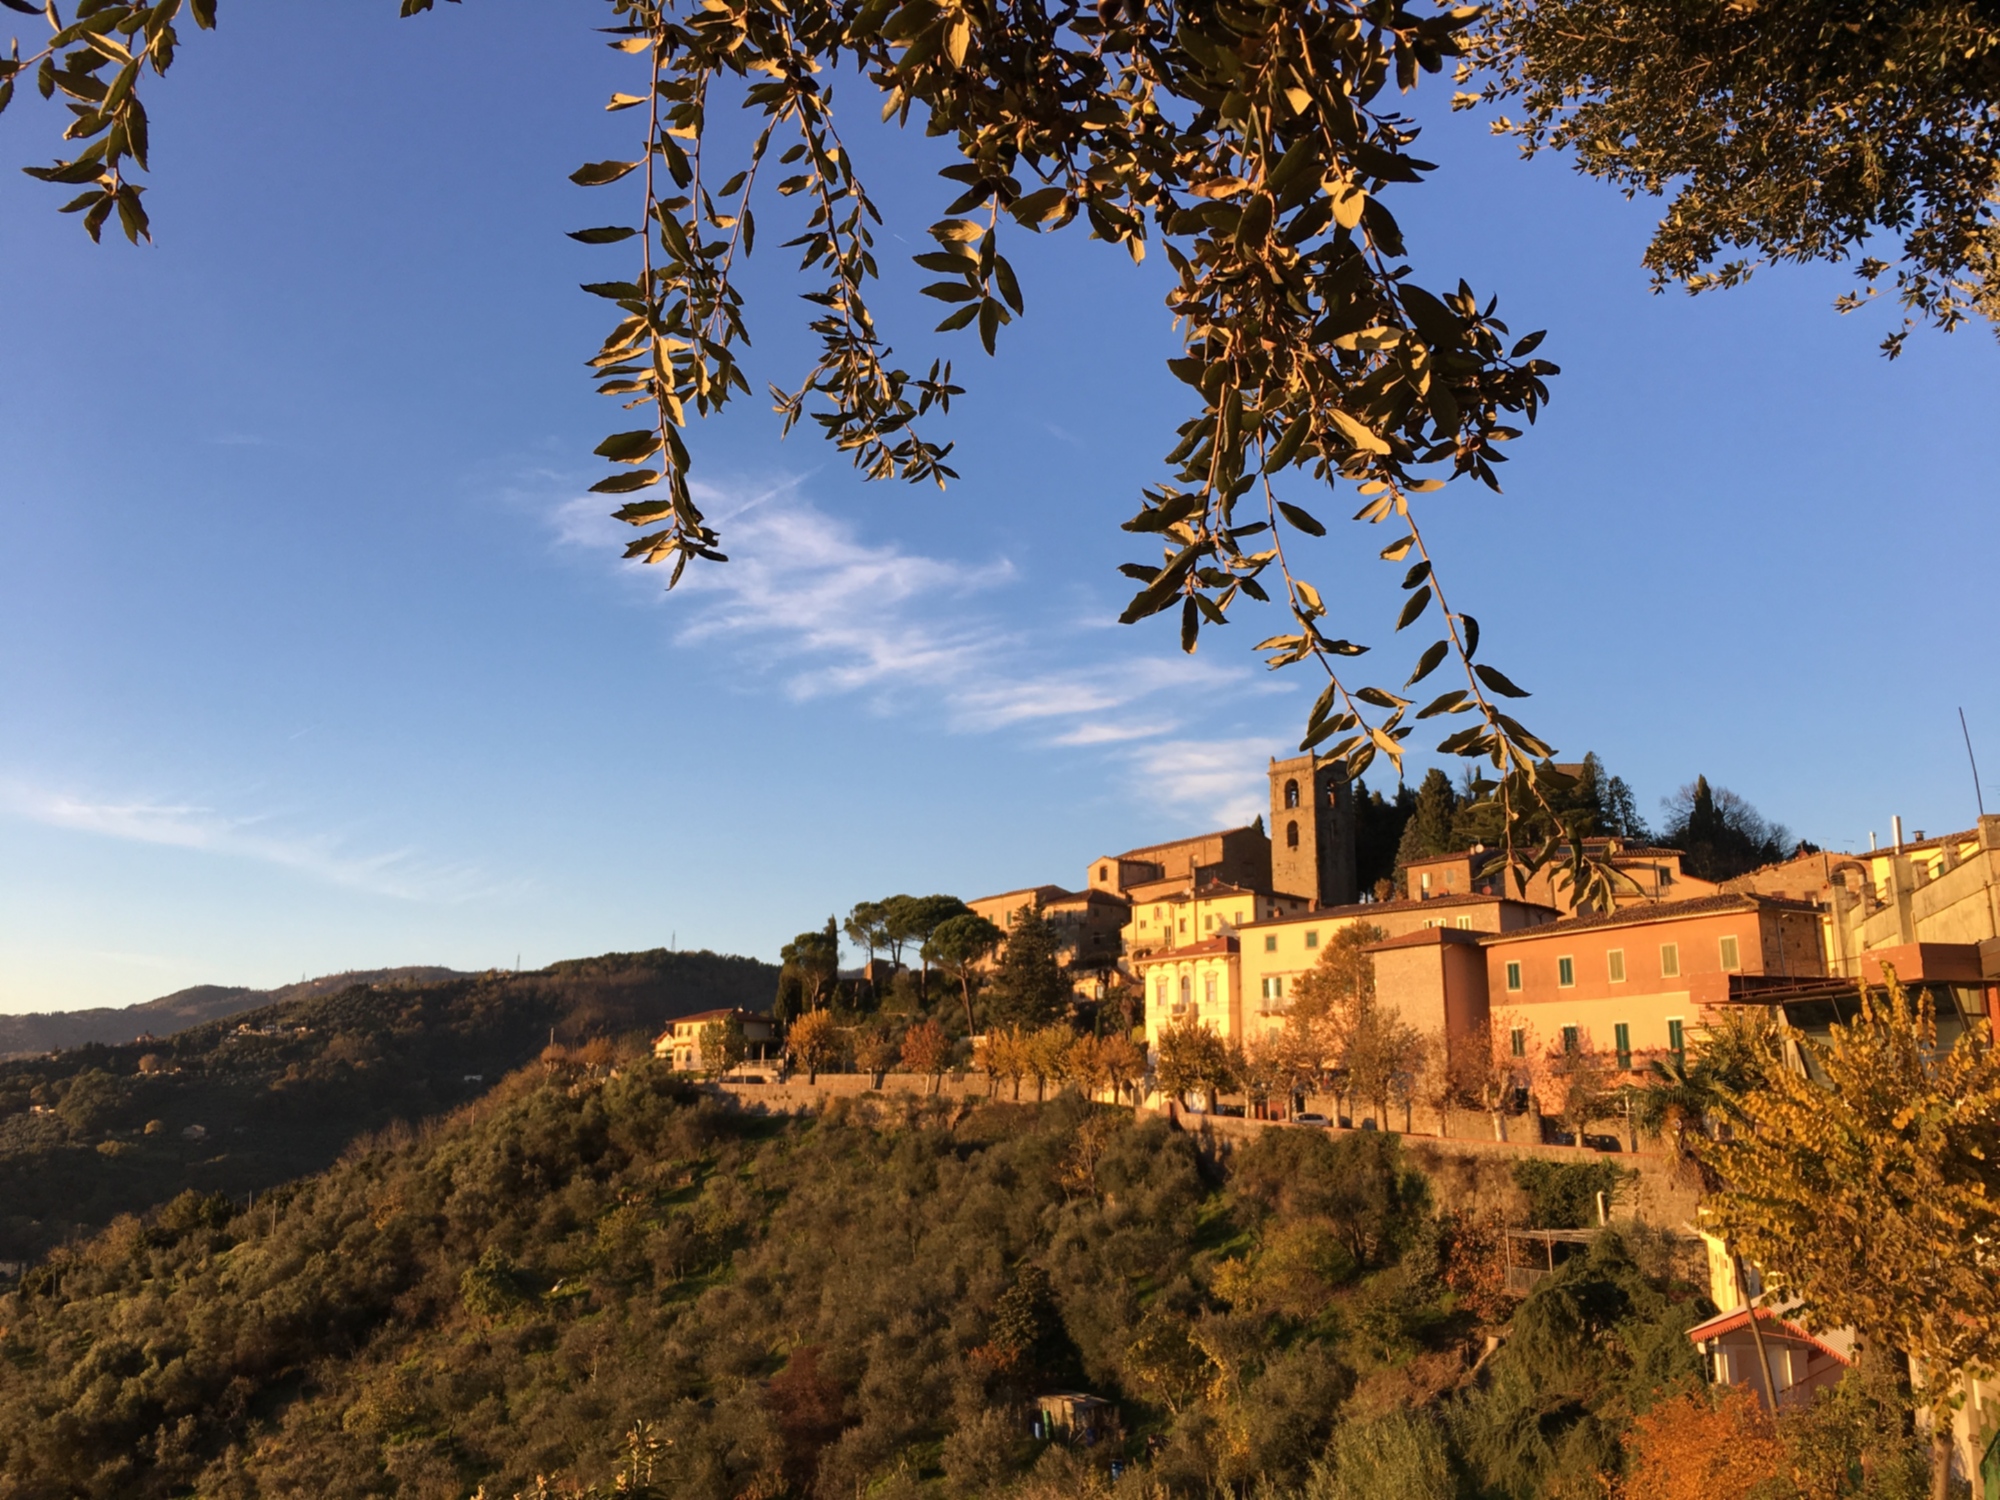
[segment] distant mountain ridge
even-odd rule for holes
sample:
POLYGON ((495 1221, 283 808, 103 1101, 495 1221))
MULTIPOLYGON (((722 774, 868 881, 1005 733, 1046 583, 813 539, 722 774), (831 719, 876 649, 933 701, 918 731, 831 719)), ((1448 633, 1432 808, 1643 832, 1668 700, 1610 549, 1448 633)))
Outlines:
POLYGON ((75 1011, 0 1014, 0 1059, 52 1052, 93 1043, 124 1045, 143 1035, 164 1036, 207 1021, 221 1019, 267 1005, 328 995, 359 985, 405 982, 424 983, 460 977, 459 972, 440 966, 407 966, 327 975, 267 990, 232 986, 198 985, 146 1002, 119 1008, 106 1007, 75 1011))
MULTIPOLYGON (((600 1040, 625 1057, 643 1056, 665 1022, 712 1008, 768 1006, 780 970, 755 959, 695 951, 654 950, 564 961, 533 972, 497 971, 418 980, 414 969, 334 976, 262 995, 213 986, 226 1014, 188 1024, 175 1005, 216 1003, 195 991, 113 1013, 127 1037, 150 1024, 156 1034, 144 1041, 94 1042, 0 1060, 0 1262, 33 1261, 67 1240, 166 1202, 185 1190, 242 1199, 328 1167, 354 1142, 377 1131, 443 1118, 541 1057, 552 1041, 567 1049, 600 1040)), ((15 1498, 0 1463, 0 1497, 15 1498)))

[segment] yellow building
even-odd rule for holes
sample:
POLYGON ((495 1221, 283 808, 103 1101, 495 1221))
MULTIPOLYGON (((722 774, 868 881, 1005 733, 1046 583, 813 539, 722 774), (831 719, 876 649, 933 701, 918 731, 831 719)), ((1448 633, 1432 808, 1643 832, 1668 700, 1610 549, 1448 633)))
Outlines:
MULTIPOLYGON (((1209 898, 1190 897, 1182 908, 1161 902, 1161 916, 1138 910, 1127 934, 1129 960, 1145 991, 1148 1045, 1164 1027, 1195 1014, 1227 1040, 1247 1045, 1282 1029, 1299 979, 1316 965, 1338 932, 1363 923, 1396 940, 1434 928, 1448 928, 1467 937, 1517 931, 1555 920, 1553 909, 1496 896, 1456 896, 1424 901, 1380 902, 1310 910, 1290 897, 1213 887, 1209 898), (1158 932, 1161 940, 1140 952, 1143 933, 1158 932)), ((1444 1025, 1454 1008, 1444 993, 1403 995, 1406 983, 1387 996, 1419 1026, 1444 1025)))
POLYGON ((1146 995, 1145 1018, 1146 1043, 1149 1049, 1156 1048, 1161 1031, 1195 1018, 1226 1041, 1244 1042, 1244 1012, 1238 975, 1237 939, 1221 935, 1203 942, 1141 956, 1133 960, 1136 975, 1146 995))
POLYGON ((1252 922, 1302 914, 1311 906, 1304 897, 1270 893, 1223 882, 1211 882, 1194 889, 1162 894, 1151 900, 1133 902, 1130 919, 1121 933, 1124 951, 1129 960, 1150 953, 1194 945, 1231 934, 1252 922))
POLYGON ((698 1071, 702 1066, 700 1051, 701 1033, 710 1023, 727 1023, 733 1018, 740 1024, 746 1047, 746 1058, 762 1059, 775 1038, 770 1016, 746 1010, 724 1008, 704 1011, 674 1019, 653 1042, 653 1054, 679 1071, 698 1071))
MULTIPOLYGON (((1477 935, 1512 932, 1552 922, 1557 916, 1553 908, 1494 895, 1462 894, 1422 900, 1368 903, 1289 914, 1244 925, 1237 935, 1240 942, 1240 982, 1253 1035, 1281 1028, 1298 980, 1318 962, 1330 942, 1342 930, 1362 923, 1373 927, 1392 940, 1440 927, 1477 935)), ((1414 1008, 1398 999, 1399 1007, 1410 1011, 1413 1023, 1426 1024, 1414 1008)))

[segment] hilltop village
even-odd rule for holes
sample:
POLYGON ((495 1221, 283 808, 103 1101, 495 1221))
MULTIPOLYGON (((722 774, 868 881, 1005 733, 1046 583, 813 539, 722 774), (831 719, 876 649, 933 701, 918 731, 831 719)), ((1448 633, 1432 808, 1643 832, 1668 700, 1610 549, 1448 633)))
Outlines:
MULTIPOLYGON (((1522 1091, 1533 1090, 1554 1059, 1587 1054, 1612 1076, 1637 1077, 1654 1058, 1685 1057, 1692 1040, 1730 1006, 1778 1007, 1805 1032, 1821 1033, 1862 982, 1880 984, 1885 968, 1933 995, 1947 1037, 1973 1019, 2000 1011, 2000 816, 1947 836, 1904 835, 1898 818, 1888 843, 1860 854, 1803 847, 1728 876, 1696 874, 1687 851, 1611 834, 1586 840, 1586 853, 1615 872, 1609 906, 1579 905, 1558 863, 1519 883, 1506 876, 1500 850, 1482 846, 1406 858, 1396 877, 1359 888, 1355 796, 1328 761, 1306 756, 1269 763, 1269 819, 1093 858, 1078 889, 1050 882, 996 893, 963 903, 1002 939, 1028 920, 1041 923, 1076 1006, 1120 1012, 1155 1063, 1163 1035, 1196 1023, 1226 1046, 1251 1052, 1283 1031, 1301 983, 1337 944, 1360 953, 1377 1006, 1421 1034, 1447 1038, 1456 1051, 1492 1052, 1522 1091)), ((661 1039, 660 1052, 694 1068, 702 1017, 688 1017, 661 1039)), ((840 976, 848 988, 884 989, 903 965, 871 956, 867 967, 840 976)), ((1003 963, 1003 940, 968 964, 990 981, 1003 963)), ((769 1018, 743 1014, 756 1042, 773 1040, 769 1018)), ((1595 767, 1567 766, 1556 771, 1585 779, 1595 767)), ((870 940, 852 920, 849 937, 870 940)))

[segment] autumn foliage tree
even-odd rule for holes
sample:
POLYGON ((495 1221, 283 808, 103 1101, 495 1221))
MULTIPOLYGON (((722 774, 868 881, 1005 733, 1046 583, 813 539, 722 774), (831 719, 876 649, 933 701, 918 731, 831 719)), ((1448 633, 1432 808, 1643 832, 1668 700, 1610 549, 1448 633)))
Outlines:
POLYGON ((942 1074, 950 1058, 950 1043, 935 1020, 925 1019, 911 1026, 902 1037, 900 1060, 905 1070, 927 1077, 930 1088, 934 1093, 938 1076, 942 1074))
POLYGON ((1136 1085, 1146 1076, 1146 1059, 1144 1053, 1130 1037, 1122 1033, 1115 1033, 1099 1039, 1097 1049, 1098 1063, 1106 1082, 1117 1096, 1136 1085))
POLYGON ((785 1049, 793 1067, 807 1073, 809 1083, 816 1082, 817 1073, 837 1060, 840 1050, 840 1036, 831 1012, 824 1010, 813 1010, 795 1020, 788 1030, 785 1049))
POLYGON ((1658 1402, 1636 1417, 1625 1440, 1626 1472, 1620 1493, 1632 1500, 1719 1500, 1723 1497, 1777 1496, 1776 1488, 1787 1456, 1772 1422, 1748 1387, 1725 1385, 1718 1392, 1688 1391, 1658 1402))
POLYGON ((1171 1098, 1179 1098, 1189 1093, 1200 1093, 1209 1112, 1213 1112, 1216 1096, 1230 1081, 1228 1051, 1221 1037, 1195 1017, 1191 1016, 1160 1031, 1154 1077, 1159 1090, 1171 1098))
POLYGON ((1941 1049, 1929 995, 1911 996, 1891 973, 1885 993, 1862 990, 1854 1019, 1832 1027, 1826 1043, 1786 1031, 1817 1079, 1779 1066, 1732 1103, 1741 1124, 1725 1140, 1698 1139, 1695 1150, 1720 1184, 1707 1203, 1713 1225, 1759 1267, 1769 1290, 1802 1298, 1805 1312, 1823 1327, 1852 1326, 1862 1337, 1915 1360, 1932 1424, 1934 1494, 1943 1495, 1949 1464, 1949 1431, 1965 1377, 2000 1367, 2000 1306, 1992 1292, 2000 1273, 2000 1053, 1971 1030, 1941 1049))

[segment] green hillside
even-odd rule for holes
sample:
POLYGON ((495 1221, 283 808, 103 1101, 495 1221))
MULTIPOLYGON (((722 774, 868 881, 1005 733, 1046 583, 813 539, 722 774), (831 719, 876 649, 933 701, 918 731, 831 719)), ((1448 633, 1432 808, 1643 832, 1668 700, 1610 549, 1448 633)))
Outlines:
POLYGON ((182 1030, 166 1040, 121 1046, 87 1045, 54 1055, 0 1061, 0 1261, 32 1261, 67 1239, 190 1190, 241 1198, 329 1166, 356 1136, 399 1122, 417 1122, 477 1098, 498 1078, 536 1057, 554 1033, 559 1041, 652 1034, 669 1017, 719 1005, 766 1005, 775 987, 777 969, 750 959, 662 950, 568 962, 535 973, 456 977, 437 982, 364 984, 275 1004, 182 1030))
POLYGON ((442 1124, 374 1139, 322 1175, 267 1195, 249 1212, 192 1194, 53 1257, 0 1305, 0 1500, 177 1496, 450 1497, 509 1494, 547 1473, 603 1480, 635 1424, 650 1423, 654 1493, 682 1497, 998 1494, 1031 1470, 1075 1486, 1116 1452, 1176 1493, 1305 1481, 1332 1441, 1419 1413, 1401 1439, 1477 1482, 1585 1471, 1616 1461, 1616 1428, 1636 1409, 1699 1375, 1682 1330, 1708 1309, 1693 1287, 1665 1279, 1650 1247, 1609 1236, 1513 1318, 1516 1333, 1475 1386, 1468 1374, 1484 1318, 1505 1317, 1480 1226, 1439 1212, 1389 1136, 1273 1132, 1223 1170, 1165 1124, 1070 1100, 1044 1107, 911 1104, 796 1121, 750 1117, 701 1100, 649 1060, 619 1071, 532 1068, 442 1124), (1035 1441, 1017 1401, 1051 1387, 1085 1388, 1118 1402, 1126 1440, 1076 1452, 1035 1441))
POLYGON ((263 1006, 331 994, 362 985, 443 980, 459 977, 453 970, 431 966, 349 972, 310 979, 269 990, 233 986, 199 985, 132 1006, 59 1012, 33 1012, 0 1015, 0 1058, 80 1047, 92 1043, 119 1045, 147 1036, 164 1036, 206 1021, 219 1019, 263 1006))

